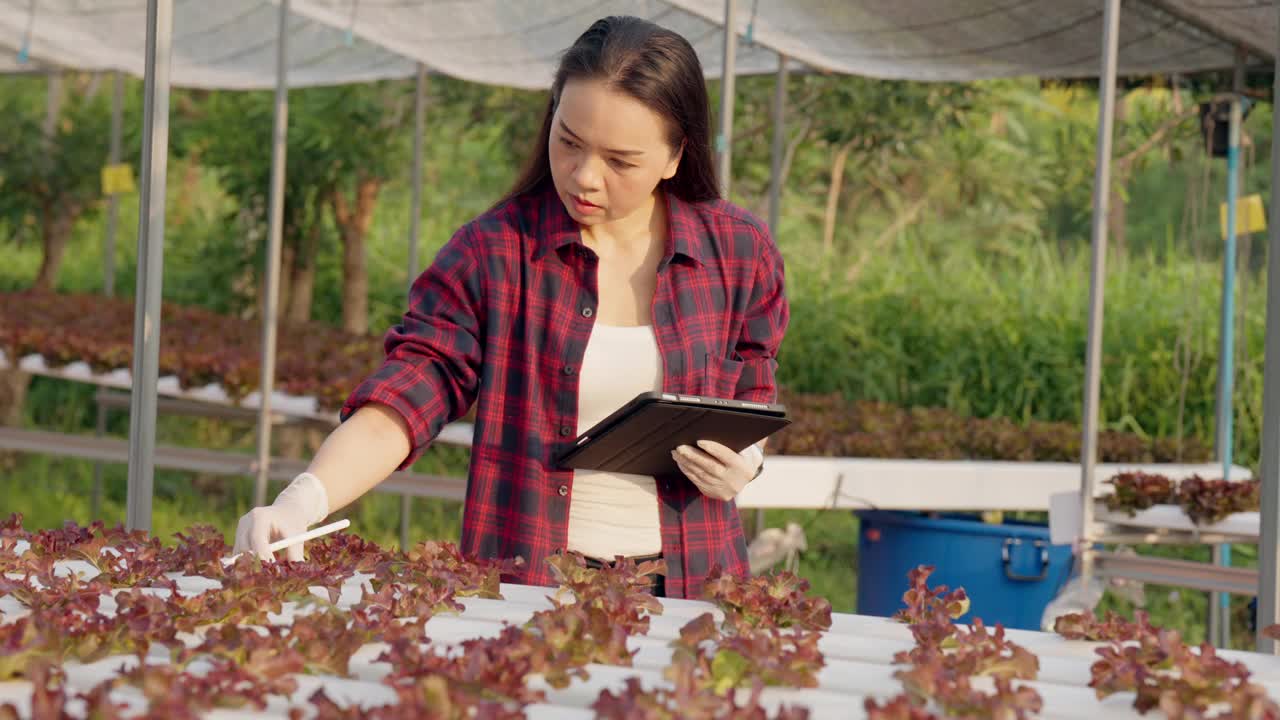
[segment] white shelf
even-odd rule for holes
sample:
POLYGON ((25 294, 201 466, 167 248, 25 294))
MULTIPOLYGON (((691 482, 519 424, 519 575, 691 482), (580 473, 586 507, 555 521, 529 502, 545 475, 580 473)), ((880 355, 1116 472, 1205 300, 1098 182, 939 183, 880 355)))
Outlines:
MULTIPOLYGON (((1081 471, 1079 463, 841 458, 768 455, 761 476, 747 485, 737 498, 739 508, 858 509, 966 511, 1005 510, 1049 510, 1050 495, 1081 490, 1081 471)), ((1120 472, 1142 471, 1180 479, 1196 475, 1215 477, 1221 476, 1221 464, 1098 464, 1095 474, 1098 497, 1112 491, 1104 482, 1120 472)), ((1231 479, 1242 480, 1252 477, 1248 469, 1236 466, 1232 468, 1231 479)))
POLYGON ((1110 511, 1100 502, 1095 512, 1095 520, 1099 523, 1110 526, 1121 531, 1125 528, 1133 528, 1184 533, 1227 535, 1240 538, 1244 541, 1257 542, 1260 532, 1261 522, 1260 513, 1256 511, 1234 513, 1216 523, 1195 525, 1179 505, 1163 504, 1136 511, 1131 517, 1126 511, 1110 511))
MULTIPOLYGON (((51 366, 40 354, 30 354, 19 359, 18 369, 36 375, 92 384, 126 391, 131 389, 131 371, 127 368, 120 368, 105 372, 94 371, 87 362, 79 361, 56 367, 51 366)), ((198 388, 182 387, 178 377, 170 375, 158 378, 157 395, 201 402, 221 406, 238 407, 256 410, 261 406, 261 392, 255 389, 237 403, 224 388, 215 382, 198 388)), ((271 397, 271 409, 275 413, 337 425, 338 413, 321 410, 317 399, 312 396, 298 396, 273 390, 271 397)), ((474 433, 471 423, 455 422, 444 427, 435 441, 443 443, 470 447, 474 433)), ((10 367, 9 361, 3 350, 0 350, 0 370, 10 367)))

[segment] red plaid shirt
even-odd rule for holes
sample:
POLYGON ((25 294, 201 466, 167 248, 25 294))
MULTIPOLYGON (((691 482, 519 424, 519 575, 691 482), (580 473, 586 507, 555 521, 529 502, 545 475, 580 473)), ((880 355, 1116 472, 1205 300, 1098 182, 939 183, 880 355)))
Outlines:
MULTIPOLYGON (((482 558, 524 557, 526 565, 508 581, 539 585, 555 584, 543 559, 566 547, 573 471, 557 469, 551 459, 576 439, 579 370, 597 309, 596 255, 582 243, 579 230, 553 189, 514 199, 462 226, 412 286, 409 311, 385 336, 386 357, 382 367, 353 391, 341 411, 343 421, 368 401, 386 404, 403 415, 412 433, 412 450, 400 468, 410 466, 445 424, 462 416, 478 398, 461 541, 463 553, 482 558)), ((723 200, 689 204, 667 194, 669 237, 658 275, 651 313, 663 362, 663 391, 767 401, 776 399, 776 354, 789 320, 782 259, 763 222, 723 200)), ((743 576, 749 572, 745 541, 736 504, 707 498, 683 475, 656 478, 668 597, 696 597, 713 565, 743 576)))

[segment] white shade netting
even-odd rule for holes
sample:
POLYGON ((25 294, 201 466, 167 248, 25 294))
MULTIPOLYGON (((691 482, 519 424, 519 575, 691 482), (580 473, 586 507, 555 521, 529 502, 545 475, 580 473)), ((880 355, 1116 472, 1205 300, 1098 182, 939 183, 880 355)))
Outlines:
MULTIPOLYGON (((723 33, 717 24, 656 0, 609 0, 602 2, 513 2, 486 0, 459 2, 312 2, 296 0, 290 3, 287 40, 288 84, 292 87, 352 83, 413 76, 418 61, 433 71, 480 83, 533 89, 548 87, 560 54, 598 17, 629 13, 650 19, 683 34, 695 45, 708 76, 720 75, 723 33)), ((147 0, 0 0, 0 70, 11 71, 42 65, 91 70, 120 70, 139 77, 143 74, 147 0)), ((279 4, 257 0, 174 0, 171 82, 180 87, 259 89, 274 87, 279 4)), ((757 44, 739 43, 737 73, 763 73, 777 70, 777 54, 757 44)))
MULTIPOLYGON (((709 77, 721 75, 725 0, 291 0, 288 23, 288 83, 291 87, 359 82, 412 76, 419 61, 434 71, 477 82, 525 88, 547 87, 560 53, 597 18, 617 14, 639 15, 679 32, 693 43, 709 77)), ((776 71, 778 51, 811 68, 873 77, 935 81, 957 81, 1024 75, 1071 77, 1097 74, 1104 8, 1095 0, 977 0, 940 3, 933 0, 738 0, 736 72, 743 75, 776 71)), ((1123 4, 1119 66, 1121 75, 1231 68, 1237 46, 1250 51, 1256 59, 1269 58, 1277 30, 1274 5, 1256 0, 1131 0, 1123 4)), ((0 70, 12 71, 47 65, 92 70, 119 70, 141 76, 145 48, 146 0, 0 0, 0 70)), ((172 79, 177 86, 240 89, 274 87, 279 4, 260 0, 174 0, 172 79)))
MULTIPOLYGON (((1008 76, 1083 77, 1098 75, 1102 49, 1104 3, 1097 0, 973 0, 966 2, 938 2, 934 0, 850 1, 816 0, 788 0, 781 2, 738 1, 740 30, 752 22, 754 39, 807 64, 830 71, 871 77, 929 81, 967 81, 1008 76)), ((1231 68, 1237 44, 1253 51, 1255 58, 1270 58, 1277 27, 1274 3, 1255 0, 1124 0, 1121 11, 1118 70, 1121 76, 1231 68)), ((673 4, 707 18, 723 18, 724 0, 669 0, 673 4)))

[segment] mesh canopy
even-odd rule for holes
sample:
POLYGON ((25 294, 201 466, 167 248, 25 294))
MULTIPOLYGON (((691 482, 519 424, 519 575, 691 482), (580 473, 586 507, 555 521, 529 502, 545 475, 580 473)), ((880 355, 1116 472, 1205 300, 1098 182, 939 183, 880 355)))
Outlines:
MULTIPOLYGON (((1076 77, 1097 76, 1100 64, 1104 2, 1100 0, 971 0, 967 2, 938 2, 934 0, 787 0, 783 2, 739 1, 741 27, 752 21, 756 40, 813 66, 837 72, 872 77, 932 81, 967 81, 1007 76, 1076 77)), ((1257 0, 1127 0, 1122 3, 1119 67, 1122 76, 1232 68, 1235 44, 1243 44, 1260 57, 1271 58, 1277 23, 1273 2, 1257 0)), ((709 19, 723 17, 724 0, 670 0, 672 4, 709 19)))
MULTIPOLYGON (((612 15, 632 15, 645 18, 679 33, 693 45, 708 76, 719 77, 722 71, 723 3, 718 18, 707 19, 660 0, 569 0, 513 2, 509 0, 425 0, 417 2, 398 0, 295 0, 291 6, 297 12, 335 26, 353 27, 356 32, 400 54, 422 61, 434 70, 471 81, 527 88, 549 87, 560 53, 597 19, 612 15)), ((739 41, 735 63, 737 74, 771 73, 777 71, 777 53, 758 44, 739 41)))
MULTIPOLYGON (((650 19, 683 34, 695 47, 708 75, 719 76, 722 59, 722 33, 717 24, 658 0, 515 2, 508 0, 379 0, 292 0, 288 25, 288 85, 295 87, 411 77, 419 60, 435 71, 482 83, 534 89, 548 87, 560 53, 597 18, 613 14, 632 14, 650 19)), ((147 0, 9 0, 0 1, 0 70, 19 70, 18 51, 26 44, 31 62, 88 70, 120 70, 139 76, 143 75, 147 0)), ((175 0, 171 78, 175 86, 237 89, 274 88, 278 4, 259 0, 175 0)), ((778 55, 759 45, 740 42, 736 63, 738 74, 775 72, 778 55)))
MULTIPOLYGON (((708 76, 721 75, 723 0, 292 0, 288 29, 289 85, 294 86, 347 83, 411 76, 418 61, 434 71, 481 83, 527 88, 547 87, 559 54, 595 19, 616 13, 643 16, 683 34, 695 46, 708 76)), ((738 0, 738 74, 774 72, 779 50, 809 68, 874 77, 936 81, 959 81, 1022 75, 1082 77, 1098 73, 1103 13, 1101 0, 974 0, 944 3, 930 0, 738 0)), ((1271 58, 1277 23, 1273 3, 1260 0, 1129 0, 1122 5, 1120 74, 1183 72, 1232 67, 1236 46, 1248 48, 1256 58, 1271 58)), ((12 71, 38 64, 142 74, 147 0, 0 0, 0 70, 12 71), (18 54, 26 46, 31 63, 19 64, 18 54)), ((177 86, 241 89, 273 87, 278 4, 263 0, 175 0, 171 77, 177 86)))
MULTIPOLYGON (((29 26, 29 59, 53 65, 88 70, 120 70, 139 77, 143 74, 147 0, 0 0, 0 47, 5 49, 3 63, 15 64, 29 26)), ((278 5, 260 0, 175 0, 170 78, 175 86, 240 89, 274 87, 278 5)), ((414 62, 355 35, 348 46, 346 32, 293 12, 288 23, 288 77, 290 86, 349 83, 413 75, 414 62)))

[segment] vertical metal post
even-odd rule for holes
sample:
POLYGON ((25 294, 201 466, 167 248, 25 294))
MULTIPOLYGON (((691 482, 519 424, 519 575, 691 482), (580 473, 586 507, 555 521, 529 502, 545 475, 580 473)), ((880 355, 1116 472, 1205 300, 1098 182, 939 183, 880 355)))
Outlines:
POLYGON ((129 529, 150 530, 152 517, 157 383, 161 311, 167 156, 169 129, 169 94, 172 29, 172 0, 148 0, 144 81, 144 115, 134 323, 134 349, 130 411, 130 448, 126 524, 129 529))
POLYGON ((731 184, 731 147, 733 131, 737 39, 736 34, 736 20, 737 0, 725 0, 725 12, 720 112, 719 131, 716 137, 717 169, 722 198, 729 199, 731 184))
MULTIPOLYGON (((1280 592, 1280 575, 1277 571, 1277 564, 1280 559, 1280 535, 1277 522, 1280 517, 1280 143, 1273 142, 1271 149, 1271 191, 1268 229, 1266 326, 1265 339, 1263 418, 1260 465, 1261 497, 1261 529, 1258 551, 1259 580, 1256 643, 1258 652, 1277 653, 1278 642, 1262 636, 1261 630, 1280 621, 1280 608, 1276 605, 1280 592)), ((1276 47, 1274 55, 1273 107, 1280 98, 1280 47, 1276 47)), ((1273 112, 1273 138, 1280 138, 1280 112, 1273 112)), ((1275 3, 1277 15, 1277 33, 1280 37, 1280 0, 1275 3)))
MULTIPOLYGON (((418 262, 418 251, 422 194, 423 155, 427 73, 424 63, 418 63, 415 87, 415 112, 410 219, 409 228, 409 245, 407 275, 407 288, 411 289, 413 284, 419 273, 418 262)), ((407 493, 400 497, 400 542, 402 551, 408 551, 410 542, 410 521, 412 513, 412 497, 407 493)))
POLYGON ((1099 111, 1091 236, 1091 265, 1088 331, 1083 405, 1081 523, 1081 575, 1086 586, 1091 580, 1093 569, 1092 529, 1099 412, 1103 314, 1112 146, 1116 89, 1120 11, 1120 0, 1105 0, 1103 51, 1099 95, 1099 111))
POLYGON ((49 71, 47 79, 46 104, 46 113, 43 128, 43 133, 46 141, 51 141, 56 131, 57 119, 60 113, 63 89, 62 70, 56 68, 49 71))
POLYGON ((772 114, 771 176, 769 190, 769 229, 776 240, 779 230, 780 198, 783 180, 781 175, 785 149, 785 114, 787 71, 787 56, 779 52, 779 60, 775 83, 772 114))
MULTIPOLYGON (((103 488, 103 462, 97 459, 93 466, 92 494, 90 500, 90 520, 101 519, 103 488)), ((101 437, 105 434, 107 419, 107 409, 100 400, 96 400, 96 409, 95 437, 101 437)))
MULTIPOLYGON (((104 274, 104 295, 111 297, 114 293, 115 259, 115 238, 118 224, 119 206, 119 195, 114 193, 108 198, 107 211, 107 223, 105 237, 103 260, 104 274)), ((109 163, 114 165, 121 162, 122 151, 123 111, 125 78, 122 72, 116 70, 113 74, 113 87, 109 151, 109 163)))
MULTIPOLYGON (((1216 427, 1215 450, 1223 468, 1223 478, 1229 478, 1233 459, 1235 347, 1235 306, 1237 259, 1237 207, 1241 184, 1239 153, 1242 118, 1241 94, 1244 82, 1245 53, 1237 47, 1233 77, 1233 94, 1231 98, 1227 154, 1226 233, 1223 256, 1223 276, 1216 406, 1216 427)), ((1230 643, 1230 593, 1210 593, 1209 641, 1217 647, 1228 648, 1230 643)), ((1213 546, 1212 559, 1216 566, 1231 567, 1231 544, 1213 546)))
POLYGON ((410 545, 410 520, 412 512, 412 497, 407 494, 402 494, 400 500, 400 545, 402 551, 407 552, 410 545))
POLYGON ((424 64, 418 63, 415 90, 415 102, 413 152, 411 187, 411 201, 409 229, 409 242, 407 274, 408 278, 407 287, 411 288, 420 271, 418 265, 418 252, 422 198, 424 139, 427 80, 427 70, 424 64))
MULTIPOLYGON (((103 252, 103 265, 104 277, 103 294, 107 297, 113 297, 114 290, 115 236, 118 224, 119 204, 119 193, 111 193, 107 199, 107 213, 103 252)), ((108 163, 112 165, 119 164, 121 157, 124 77, 120 71, 114 71, 113 76, 113 88, 108 163)), ((103 490, 103 462, 95 461, 93 471, 93 483, 90 519, 100 519, 103 490)), ((106 433, 107 409, 98 401, 95 431, 95 437, 101 437, 106 433)))
POLYGON ((289 0, 281 0, 279 10, 277 45, 276 81, 272 139, 272 157, 269 192, 269 226, 264 287, 262 348, 260 389, 261 397, 258 419, 257 448, 257 471, 254 500, 257 506, 265 505, 271 454, 271 398, 273 391, 276 354, 277 324, 283 221, 283 190, 286 167, 286 138, 288 117, 287 62, 287 43, 289 8, 289 0))

